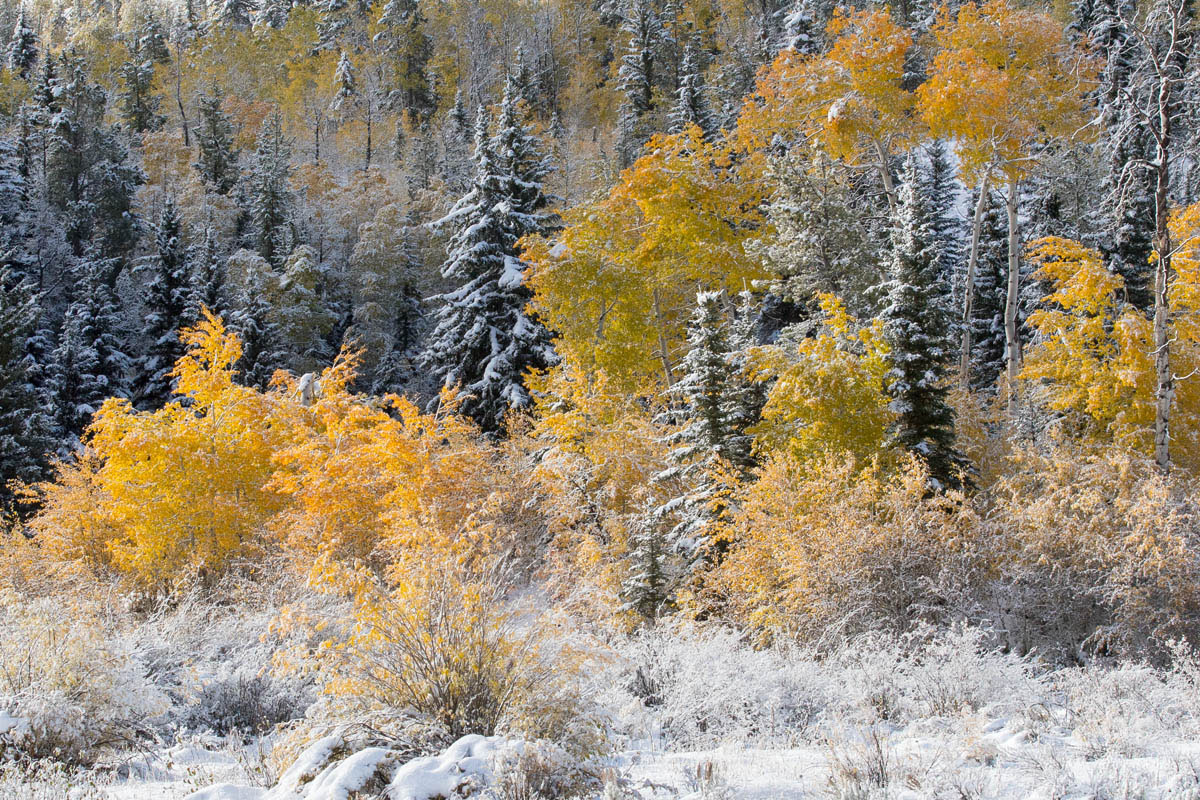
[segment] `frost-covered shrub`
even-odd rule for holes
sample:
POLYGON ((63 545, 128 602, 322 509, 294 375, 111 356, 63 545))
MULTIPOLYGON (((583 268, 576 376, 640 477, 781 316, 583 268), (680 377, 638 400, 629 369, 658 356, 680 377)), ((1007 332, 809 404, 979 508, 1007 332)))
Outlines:
POLYGON ((0 595, 0 708, 8 719, 0 736, 0 747, 7 757, 37 758, 46 757, 72 763, 90 761, 106 746, 126 744, 142 736, 153 719, 165 713, 169 704, 165 695, 148 680, 145 667, 128 646, 110 633, 96 609, 64 602, 61 598, 27 598, 8 591, 0 595))
MULTIPOLYGON (((147 665, 150 677, 173 701, 175 726, 197 732, 256 734, 265 732, 275 725, 302 716, 314 697, 311 682, 271 674, 271 662, 281 643, 265 635, 278 610, 257 586, 250 597, 240 597, 237 604, 217 604, 197 594, 189 594, 173 605, 158 609, 141 621, 129 638, 147 665)), ((226 584, 221 589, 233 594, 240 588, 226 584)))
POLYGON ((734 631, 681 625, 661 627, 641 633, 621 648, 621 659, 616 675, 603 675, 599 689, 611 705, 624 708, 624 715, 631 723, 628 732, 636 738, 650 737, 683 747, 703 747, 726 741, 775 740, 801 734, 817 719, 824 699, 821 685, 825 678, 811 661, 784 647, 755 649, 745 644, 734 631))
POLYGON ((200 730, 210 730, 223 736, 230 733, 255 734, 265 733, 278 724, 295 718, 304 704, 305 691, 297 682, 278 679, 270 675, 248 674, 239 670, 217 676, 205 684, 189 709, 188 728, 200 730))
POLYGON ((622 711, 626 733, 636 739, 651 738, 668 747, 702 748, 730 742, 786 745, 801 740, 815 741, 830 721, 870 724, 881 721, 901 724, 930 717, 957 717, 989 706, 1015 713, 1036 702, 1045 691, 1033 662, 989 649, 990 633, 968 627, 940 633, 925 627, 906 635, 865 634, 826 652, 782 644, 756 649, 730 630, 681 625, 660 628, 640 634, 621 648, 621 662, 604 678, 599 690, 606 702, 622 711))
POLYGON ((574 798, 595 796, 602 787, 598 770, 589 769, 587 765, 555 743, 545 741, 525 742, 513 742, 500 748, 492 760, 492 782, 485 796, 490 800, 539 800, 543 798, 574 798))

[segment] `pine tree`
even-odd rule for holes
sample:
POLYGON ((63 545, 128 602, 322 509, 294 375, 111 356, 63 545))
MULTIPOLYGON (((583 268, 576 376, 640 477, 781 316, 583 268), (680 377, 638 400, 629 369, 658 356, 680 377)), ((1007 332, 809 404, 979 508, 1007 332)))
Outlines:
POLYGON ((704 134, 705 138, 711 140, 718 132, 718 126, 705 95, 703 74, 694 45, 690 41, 685 50, 681 68, 680 85, 675 106, 670 115, 670 133, 677 133, 691 125, 697 125, 704 134))
POLYGON ((192 267, 189 282, 189 298, 186 316, 189 322, 200 320, 202 316, 201 310, 206 308, 212 313, 228 321, 230 308, 227 294, 225 270, 223 260, 218 249, 214 232, 211 226, 206 227, 204 240, 190 256, 189 261, 192 267))
POLYGON ((258 7, 256 0, 223 0, 218 7, 217 18, 220 23, 236 30, 249 30, 258 7))
POLYGON ((378 20, 381 29, 374 37, 376 43, 384 44, 393 60, 396 86, 390 104, 393 109, 408 113, 415 122, 426 123, 437 108, 437 99, 432 89, 428 66, 433 54, 433 43, 425 28, 426 22, 417 0, 387 0, 378 20))
POLYGON ((50 427, 42 409, 42 399, 32 379, 33 359, 28 347, 40 315, 40 308, 31 287, 6 269, 0 269, 0 514, 7 516, 15 512, 15 500, 11 481, 32 482, 44 477, 47 464, 46 453, 52 448, 47 433, 50 427))
POLYGON ((255 250, 267 261, 279 267, 291 249, 291 211, 293 199, 290 184, 290 168, 291 143, 282 133, 282 117, 276 111, 264 120, 257 142, 256 150, 248 178, 247 191, 255 250))
POLYGON ((673 559, 670 545, 651 513, 637 520, 630 538, 630 546, 626 556, 629 567, 628 575, 622 584, 620 596, 623 601, 622 609, 636 613, 643 619, 652 623, 675 607, 674 599, 678 568, 673 559))
POLYGON ((446 387, 461 386, 467 396, 462 408, 490 432, 499 432, 508 411, 527 407, 531 399, 523 381, 528 369, 548 367, 555 359, 547 330, 525 313, 531 295, 523 280, 526 266, 519 257, 515 243, 525 235, 549 232, 557 220, 545 211, 549 201, 541 186, 549 169, 520 116, 518 102, 511 81, 507 84, 495 137, 488 139, 489 117, 481 107, 476 126, 476 176, 471 190, 438 225, 454 226, 442 275, 456 287, 441 295, 436 324, 421 360, 446 387))
POLYGON ((154 72, 154 62, 145 56, 141 47, 135 47, 130 54, 131 58, 121 66, 119 73, 122 88, 119 97, 121 115, 129 129, 139 134, 160 129, 166 118, 157 112, 162 100, 153 92, 154 72))
POLYGON ((655 107, 655 72, 658 55, 663 45, 665 33, 661 19, 651 0, 629 0, 624 12, 621 30, 630 37, 618 71, 619 90, 623 98, 619 111, 617 152, 622 166, 628 166, 637 158, 643 145, 653 131, 652 113, 655 107))
POLYGON ((980 231, 980 244, 975 285, 975 295, 972 306, 972 350, 970 384, 973 391, 994 391, 999 377, 1004 370, 1006 348, 1004 326, 1004 311, 1006 299, 1007 265, 1007 223, 1000 200, 990 196, 985 202, 985 210, 980 231))
POLYGON ((222 101, 218 93, 200 95, 198 102, 199 125, 194 129, 198 151, 198 159, 194 166, 207 184, 220 194, 228 194, 238 181, 238 152, 234 147, 232 126, 221 107, 222 101))
POLYGON ((22 79, 27 79, 38 58, 38 38, 35 32, 28 26, 25 8, 22 4, 9 47, 7 57, 8 69, 22 79))
POLYGON ((185 349, 179 338, 179 330, 189 322, 188 309, 191 292, 189 264, 181 237, 181 226, 173 198, 168 196, 161 213, 156 232, 154 253, 141 266, 148 279, 145 287, 147 312, 144 324, 144 333, 147 343, 144 353, 137 363, 135 393, 140 406, 149 409, 162 408, 172 395, 172 380, 170 374, 179 358, 184 355, 185 349))
POLYGON ((725 504, 721 497, 718 475, 726 469, 747 467, 750 459, 748 431, 739 426, 745 422, 736 372, 737 350, 732 340, 723 292, 699 292, 689 328, 689 350, 681 363, 683 377, 671 387, 670 394, 680 403, 684 425, 670 436, 672 466, 655 476, 656 483, 680 485, 680 491, 675 497, 655 510, 654 517, 661 522, 674 521, 666 537, 692 563, 719 557, 720 553, 712 551, 708 532, 711 524, 723 514, 725 504))
POLYGON ((120 315, 117 302, 109 286, 108 276, 114 267, 101 259, 84 259, 76 267, 72 301, 67 308, 58 345, 54 352, 50 382, 54 419, 69 451, 101 405, 108 397, 128 397, 127 383, 131 362, 121 346, 120 315))
POLYGON ((275 320, 275 310, 267 297, 265 276, 258 271, 254 271, 247 275, 237 310, 231 314, 230 326, 242 339, 243 353, 237 367, 244 385, 265 389, 276 370, 283 368, 286 360, 282 334, 275 320))
POLYGON ((890 407, 896 416, 889 435, 893 445, 918 455, 927 462, 932 480, 939 486, 956 486, 959 481, 957 471, 964 460, 954 447, 954 413, 947 401, 947 375, 951 366, 951 321, 946 288, 940 277, 930 214, 919 191, 919 175, 914 157, 910 154, 904 167, 896 219, 894 223, 886 308, 881 312, 885 337, 890 347, 886 389, 892 400, 890 407))

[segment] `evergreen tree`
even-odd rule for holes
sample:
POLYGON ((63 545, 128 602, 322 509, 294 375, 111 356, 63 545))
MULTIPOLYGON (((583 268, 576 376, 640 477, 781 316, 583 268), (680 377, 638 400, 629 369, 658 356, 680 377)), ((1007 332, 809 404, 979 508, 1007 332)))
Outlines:
POLYGON ((222 0, 217 11, 217 18, 220 23, 233 29, 242 31, 249 30, 258 7, 257 0, 222 0))
POLYGON ((29 285, 6 269, 0 269, 0 512, 7 516, 14 512, 15 498, 10 484, 14 481, 32 482, 45 477, 46 454, 51 448, 47 433, 51 427, 42 410, 42 400, 31 375, 34 367, 29 345, 40 315, 38 302, 29 285))
POLYGON ((670 132, 677 133, 690 125, 697 125, 710 141, 717 133, 718 126, 705 95, 703 74, 694 45, 690 42, 686 47, 681 67, 680 83, 676 104, 670 115, 670 132))
MULTIPOLYGON (((46 184, 48 201, 64 216, 66 237, 78 258, 91 249, 100 260, 124 258, 138 239, 138 222, 133 210, 133 194, 143 179, 142 171, 128 161, 128 153, 120 138, 105 122, 106 93, 102 87, 89 81, 86 64, 80 59, 66 58, 50 89, 59 110, 52 116, 47 148, 46 184)), ((117 262, 112 267, 109 286, 121 269, 117 262)))
POLYGON ((257 142, 256 151, 248 178, 247 192, 254 245, 258 253, 270 263, 279 266, 291 250, 291 211, 293 199, 290 184, 290 171, 291 143, 282 133, 282 117, 276 111, 264 120, 257 142))
POLYGON ((190 291, 186 317, 190 323, 201 319, 201 309, 205 308, 223 319, 229 320, 229 307, 224 264, 218 249, 214 232, 211 226, 206 227, 204 240, 188 260, 192 267, 189 281, 190 291))
POLYGON ((448 186, 452 190, 465 193, 469 187, 471 179, 471 165, 470 150, 471 124, 460 88, 456 93, 454 104, 449 111, 446 124, 443 128, 443 156, 441 173, 448 186))
POLYGON ((35 32, 28 26, 25 9, 22 5, 8 50, 7 64, 10 71, 23 79, 27 79, 38 58, 38 38, 35 32))
POLYGON ((627 166, 636 160, 644 143, 649 139, 654 127, 651 117, 655 107, 655 72, 658 56, 666 35, 659 15, 652 0, 629 0, 624 12, 621 29, 628 35, 628 43, 618 71, 619 90, 623 98, 619 111, 617 148, 622 166, 627 166))
POLYGON ((297 374, 317 371, 331 363, 334 355, 324 338, 334 325, 334 316, 326 306, 322 294, 326 281, 325 266, 319 262, 315 251, 309 245, 300 245, 288 256, 282 268, 281 291, 274 310, 285 351, 289 355, 284 366, 297 374))
POLYGON ((947 375, 951 365, 951 320, 945 285, 939 275, 936 248, 930 215, 919 190, 919 175, 914 157, 910 154, 905 165, 893 233, 886 306, 882 313, 885 337, 890 347, 886 389, 892 400, 890 407, 896 416, 890 434, 893 445, 921 456, 929 466, 931 479, 941 486, 954 486, 958 481, 956 470, 964 461, 954 447, 954 413, 947 400, 947 375))
POLYGON ((147 311, 143 330, 148 344, 137 366, 137 382, 135 393, 141 407, 156 410, 166 404, 172 393, 172 380, 170 374, 179 358, 185 354, 185 348, 179 338, 179 329, 189 323, 188 310, 191 293, 189 264, 181 237, 181 226, 173 198, 168 196, 161 213, 156 232, 154 254, 141 266, 148 279, 145 287, 147 311))
POLYGON ((634 612, 651 623, 674 608, 674 589, 677 579, 678 568, 673 559, 671 549, 661 529, 651 514, 637 520, 630 538, 630 546, 626 556, 629 567, 628 575, 622 584, 620 595, 623 602, 623 610, 634 612))
POLYGON ((78 443, 78 438, 102 403, 110 397, 128 397, 127 380, 131 364, 121 345, 118 306, 107 277, 113 270, 113 266, 101 259, 84 258, 76 267, 72 300, 66 310, 58 345, 54 352, 50 381, 54 420, 68 451, 78 443))
POLYGON ((267 297, 267 277, 257 270, 247 275, 237 310, 231 314, 231 329, 237 333, 242 341, 243 353, 237 367, 244 385, 266 389, 276 370, 283 368, 286 360, 282 334, 275 320, 275 310, 267 297))
POLYGON ((287 24, 293 5, 292 0, 264 0, 258 19, 260 23, 277 30, 284 28, 287 24))
POLYGON ((689 326, 689 350, 681 363, 683 377, 671 387, 670 394, 681 403, 684 425, 667 439, 673 446, 671 454, 672 466, 655 476, 656 482, 681 486, 678 495, 654 511, 656 520, 675 522, 666 536, 672 545, 692 562, 719 557, 720 552, 711 552, 707 529, 724 513, 725 504, 720 495, 719 473, 730 468, 747 469, 750 461, 750 438, 744 425, 747 421, 739 390, 738 351, 732 339, 723 293, 701 291, 697 296, 697 305, 689 326))
POLYGON ((374 37, 376 42, 385 45, 389 56, 393 59, 395 87, 389 104, 392 108, 408 113, 415 122, 426 123, 437 108, 437 100, 431 85, 428 64, 433 55, 433 42, 425 30, 426 22, 417 0, 387 0, 378 20, 380 30, 374 37))
POLYGON ((555 360, 548 332, 525 312, 531 294, 524 284, 525 264, 520 260, 515 243, 525 235, 549 232, 557 220, 545 211, 548 201, 541 184, 549 169, 520 116, 518 102, 510 80, 506 87, 495 137, 488 139, 489 117, 481 107, 476 128, 476 177, 471 189, 439 224, 454 227, 441 274, 456 287, 441 295, 436 325, 421 359, 446 387, 460 385, 467 395, 462 408, 490 432, 498 432, 508 411, 527 407, 531 399, 523 381, 529 368, 544 368, 555 360))
POLYGON ((1004 327, 1007 274, 1007 221, 1001 201, 989 195, 980 230, 980 242, 972 312, 972 349, 970 382, 973 391, 991 391, 996 389, 999 377, 1005 368, 1006 345, 1004 327))
POLYGON ((200 96, 197 102, 199 118, 199 124, 193 131, 197 141, 198 159, 194 167, 209 185, 219 194, 228 194, 238 181, 238 151, 234 148, 232 126, 221 107, 221 97, 214 93, 200 96))
POLYGON ((957 180, 948 145, 942 140, 936 140, 927 147, 928 167, 924 174, 922 191, 931 215, 931 227, 938 256, 939 276, 946 286, 951 288, 957 307, 960 303, 965 282, 965 264, 963 258, 964 221, 959 214, 959 184, 957 180))
POLYGON ((136 47, 132 50, 130 60, 123 64, 119 72, 121 87, 119 98, 121 115, 129 129, 139 134, 160 129, 166 118, 157 112, 162 100, 153 92, 154 74, 154 62, 145 56, 141 47, 136 47))
POLYGON ((1097 96, 1101 109, 1100 118, 1108 148, 1108 167, 1102 192, 1105 226, 1111 235, 1103 238, 1100 244, 1108 266, 1125 280, 1127 301, 1147 312, 1153 304, 1152 287, 1154 269, 1150 260, 1155 229, 1154 175, 1143 166, 1154 158, 1154 149, 1149 130, 1136 119, 1138 113, 1129 99, 1130 84, 1143 53, 1127 22, 1135 18, 1135 11, 1128 0, 1080 0, 1076 7, 1080 32, 1089 34, 1094 46, 1104 59, 1097 96))

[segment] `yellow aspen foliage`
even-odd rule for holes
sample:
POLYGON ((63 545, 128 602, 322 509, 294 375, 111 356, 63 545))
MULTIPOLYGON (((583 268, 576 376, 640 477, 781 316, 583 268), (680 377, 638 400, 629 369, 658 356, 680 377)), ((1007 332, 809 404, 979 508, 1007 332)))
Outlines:
MULTIPOLYGON (((344 354, 317 380, 317 396, 310 406, 299 402, 275 403, 272 424, 280 428, 287 442, 273 455, 277 469, 269 488, 294 501, 273 522, 292 558, 310 567, 318 557, 335 563, 362 561, 378 570, 411 547, 442 539, 449 541, 466 529, 487 491, 479 487, 492 473, 490 448, 467 421, 453 414, 454 400, 450 396, 436 415, 425 415, 403 397, 368 398, 349 391, 359 356, 344 354)), ((277 391, 293 398, 301 392, 295 381, 285 378, 277 391)))
POLYGON ((162 589, 194 578, 214 578, 234 562, 262 550, 265 522, 280 508, 280 498, 264 488, 273 470, 271 458, 279 432, 266 423, 271 407, 266 395, 234 383, 234 365, 242 353, 239 340, 207 312, 203 321, 182 333, 189 351, 174 368, 180 398, 156 412, 136 412, 127 400, 111 399, 98 412, 86 435, 87 452, 77 463, 60 468, 58 483, 46 487, 46 506, 33 522, 34 531, 46 535, 52 551, 64 556, 111 561, 112 566, 135 583, 149 589, 162 589))
POLYGON ((1013 455, 1008 473, 989 492, 986 523, 995 532, 993 558, 1005 580, 1014 585, 1039 587, 1035 597, 1026 598, 1027 613, 1011 619, 1009 636, 1021 651, 1041 641, 1083 641, 1089 649, 1112 653, 1136 653, 1149 641, 1165 642, 1183 636, 1200 613, 1200 564, 1195 555, 1198 546, 1196 506, 1186 498, 1197 496, 1195 477, 1179 470, 1165 477, 1149 457, 1114 446, 1087 447, 1061 446, 1044 452, 1024 451, 1013 455), (1034 630, 1039 624, 1053 626, 1051 630, 1034 630))
POLYGON ((578 616, 607 624, 622 625, 619 593, 628 567, 625 558, 633 522, 648 509, 667 500, 654 478, 667 462, 669 446, 660 427, 654 423, 656 405, 615 389, 603 372, 584 377, 564 363, 535 378, 530 384, 538 403, 536 421, 529 435, 544 449, 532 471, 551 543, 546 559, 547 589, 560 605, 578 616))
POLYGON ((840 636, 871 629, 904 627, 917 619, 921 605, 935 604, 969 576, 974 568, 969 544, 962 532, 974 527, 973 513, 957 492, 929 494, 926 469, 917 458, 906 459, 898 471, 884 471, 877 462, 863 463, 848 455, 834 455, 804 463, 784 453, 766 462, 758 481, 744 488, 725 535, 731 544, 725 559, 708 577, 708 591, 722 598, 734 618, 751 627, 764 639, 784 637, 813 641, 835 629, 840 636))
POLYGON ((826 32, 834 41, 826 54, 807 56, 786 49, 760 77, 753 99, 742 109, 735 135, 740 147, 748 151, 763 151, 778 135, 789 141, 800 139, 815 141, 830 155, 854 166, 865 166, 879 170, 890 198, 892 194, 889 161, 895 153, 908 147, 918 133, 918 121, 913 113, 914 95, 904 87, 907 54, 912 45, 912 32, 894 22, 886 9, 857 11, 836 10, 826 32))
POLYGON ((831 295, 818 296, 824 318, 817 335, 758 349, 751 363, 753 374, 763 380, 776 377, 755 432, 757 449, 765 453, 784 453, 801 462, 827 453, 851 453, 863 461, 885 453, 887 429, 892 417, 884 390, 884 376, 888 369, 881 321, 862 324, 847 312, 842 301, 831 295))
POLYGON ((989 0, 981 4, 963 4, 956 13, 944 6, 933 32, 939 49, 929 68, 929 79, 916 90, 920 113, 934 136, 956 140, 965 175, 976 181, 988 167, 999 170, 1009 182, 1023 180, 1037 164, 1030 151, 1039 142, 1074 136, 1085 125, 1088 105, 1086 99, 1094 84, 1096 63, 1069 42, 1061 25, 1044 13, 1012 6, 1005 0, 989 0))
POLYGON ((531 266, 527 279, 535 294, 533 307, 545 323, 559 334, 558 351, 585 373, 603 369, 615 386, 635 392, 672 384, 678 377, 678 361, 686 348, 686 328, 697 288, 741 291, 748 282, 765 276, 761 265, 747 254, 744 244, 760 222, 761 187, 759 182, 743 180, 726 145, 706 142, 695 125, 680 134, 653 138, 645 155, 626 171, 607 197, 566 212, 564 230, 552 239, 536 238, 525 243, 525 257, 531 266))
MULTIPOLYGON (((1033 243, 1029 254, 1039 266, 1038 275, 1054 287, 1045 300, 1045 307, 1032 314, 1028 323, 1039 333, 1026 358, 1023 376, 1039 381, 1048 407, 1066 413, 1084 437, 1096 442, 1111 442, 1151 453, 1155 388, 1152 321, 1123 301, 1123 280, 1106 269, 1098 252, 1073 241, 1051 237, 1033 243)), ((1175 372, 1183 376, 1200 366, 1200 337, 1196 301, 1200 299, 1200 265, 1193 231, 1200 231, 1200 211, 1189 209, 1172 219, 1173 234, 1186 243, 1176 257, 1178 272, 1172 287, 1172 359, 1175 372)), ((1200 423, 1200 387, 1192 380, 1179 380, 1172 420, 1179 465, 1195 470, 1200 464, 1200 446, 1196 441, 1200 423)))

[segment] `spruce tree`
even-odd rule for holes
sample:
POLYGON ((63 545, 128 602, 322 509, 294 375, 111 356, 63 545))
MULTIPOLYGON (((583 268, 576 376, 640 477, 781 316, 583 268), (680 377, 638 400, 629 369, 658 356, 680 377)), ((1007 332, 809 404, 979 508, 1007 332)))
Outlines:
POLYGON ((694 45, 690 41, 685 50, 681 67, 680 84, 675 105, 671 112, 669 132, 677 133, 692 125, 699 127, 705 138, 711 140, 718 132, 718 124, 705 95, 704 78, 694 45))
POLYGON ((181 226, 173 198, 168 196, 161 213, 155 235, 155 252, 143 263, 141 270, 148 277, 145 285, 146 313, 144 325, 146 348, 137 365, 137 381, 134 392, 140 406, 147 409, 162 408, 172 395, 172 381, 170 374, 179 358, 185 354, 185 348, 179 338, 179 329, 189 323, 188 310, 191 293, 191 275, 185 247, 181 237, 181 226))
POLYGON ((441 173, 449 188, 455 192, 465 193, 471 183, 471 166, 470 145, 472 126, 460 89, 456 92, 454 104, 449 111, 443 130, 443 155, 441 173))
POLYGON ((692 563, 719 558, 720 552, 712 551, 709 528, 725 511, 717 475, 728 469, 746 470, 750 465, 750 439, 746 425, 750 423, 738 371, 741 354, 734 340, 722 292, 699 292, 689 327, 688 341, 690 348, 680 365, 684 376, 668 390, 683 416, 683 425, 669 436, 672 466, 655 476, 656 483, 680 486, 677 495, 654 511, 654 519, 673 524, 666 536, 672 545, 692 563))
POLYGON ((0 513, 6 516, 16 511, 11 482, 33 482, 44 477, 47 463, 46 454, 52 448, 49 437, 50 423, 45 416, 41 397, 34 382, 32 373, 35 367, 29 345, 40 317, 40 308, 30 285, 6 269, 0 269, 0 513))
POLYGON ((200 320, 204 308, 228 322, 230 308, 227 292, 224 262, 218 249, 214 232, 210 224, 205 230, 205 236, 201 244, 195 248, 189 259, 191 266, 191 274, 189 278, 189 297, 186 318, 190 323, 200 320))
POLYGON ((121 87, 119 103, 122 118, 130 130, 138 134, 160 129, 166 118, 157 112, 162 101, 153 90, 155 64, 146 54, 141 47, 135 47, 130 54, 130 60, 123 64, 119 72, 121 87))
POLYGON ((905 165, 893 233, 886 306, 881 313, 890 364, 885 381, 895 419, 889 432, 892 445, 918 455, 928 464, 931 480, 941 487, 958 485, 957 471, 964 460, 954 448, 954 413, 947 400, 948 385, 946 379, 952 363, 951 320, 946 287, 939 274, 935 240, 930 215, 919 190, 919 175, 914 157, 910 154, 905 165))
POLYGON ((287 24, 293 4, 291 0, 264 0, 258 19, 263 24, 277 30, 284 28, 287 24))
POLYGON ((38 58, 38 37, 28 24, 24 5, 22 4, 7 54, 7 64, 10 71, 23 79, 27 79, 38 58))
POLYGON ((652 116, 655 106, 655 88, 657 60, 666 35, 658 12, 651 0, 628 0, 623 16, 621 28, 628 37, 628 43, 618 71, 619 89, 623 99, 619 109, 617 150, 622 166, 628 166, 637 158, 644 143, 649 139, 654 127, 652 116))
POLYGON ((259 271, 252 271, 246 278, 237 309, 231 315, 230 328, 240 336, 243 347, 242 357, 237 365, 243 385, 266 389, 275 371, 285 366, 286 357, 282 334, 275 319, 275 310, 267 297, 266 276, 259 271))
POLYGON ((429 62, 433 55, 433 43, 425 28, 426 22, 417 0, 387 0, 378 19, 380 30, 374 37, 376 42, 385 46, 395 66, 395 86, 391 103, 391 108, 408 113, 413 120, 425 124, 437 108, 437 99, 432 88, 429 72, 429 62))
POLYGON ((499 432, 508 411, 527 407, 531 399, 523 381, 528 370, 549 366, 555 359, 547 330, 525 313, 531 295, 524 283, 525 264, 519 258, 516 242, 526 235, 549 232, 557 220, 545 211, 549 201, 541 185, 549 169, 521 116, 511 80, 506 86, 495 137, 488 139, 489 115, 481 107, 476 126, 476 175, 472 188, 438 225, 454 226, 441 274, 455 287, 436 298, 441 301, 436 323, 421 360, 446 387, 461 386, 466 396, 463 407, 488 432, 499 432))
POLYGON ((280 266, 291 250, 291 212, 293 199, 290 184, 291 143, 282 133, 282 117, 276 111, 264 120, 257 142, 256 150, 247 179, 247 194, 254 247, 260 255, 275 266, 280 266))
POLYGON ((249 30, 258 7, 256 0, 224 0, 218 5, 217 18, 220 23, 233 29, 242 31, 249 30))
POLYGON ((939 274, 946 286, 951 288, 953 296, 957 302, 962 297, 962 288, 965 283, 965 264, 963 260, 963 239, 965 232, 964 220, 959 215, 959 186, 947 143, 942 140, 936 140, 927 147, 928 165, 925 171, 922 190, 931 215, 931 226, 938 257, 939 274))
POLYGON ((635 521, 635 526, 630 538, 630 547, 625 557, 629 567, 628 575, 622 583, 620 595, 623 602, 623 610, 631 611, 651 623, 675 608, 674 598, 679 569, 671 547, 652 514, 647 514, 635 521))
POLYGON ((49 384, 52 398, 54 421, 68 451, 78 443, 78 438, 102 403, 110 397, 128 397, 127 381, 132 363, 121 345, 123 339, 119 326, 120 312, 107 277, 113 270, 113 265, 97 258, 85 258, 76 267, 72 299, 66 310, 58 345, 54 352, 49 384))
POLYGON ((990 196, 985 202, 985 209, 980 230, 980 244, 972 310, 972 347, 970 384, 973 391, 995 391, 1000 374, 1005 370, 1006 345, 1004 327, 1004 310, 1006 301, 1007 263, 1007 220, 1000 200, 990 196))
POLYGON ((200 96, 197 102, 198 107, 199 123, 193 130, 197 143, 198 157, 194 167, 213 190, 222 195, 228 194, 238 181, 239 173, 237 164, 239 155, 233 144, 233 127, 221 107, 222 101, 220 95, 215 93, 200 96))
MULTIPOLYGON (((111 127, 105 124, 106 94, 102 86, 89 81, 87 64, 78 58, 65 58, 50 90, 58 110, 51 117, 47 148, 46 184, 48 201, 62 214, 67 239, 78 258, 91 251, 101 260, 125 258, 137 242, 139 227, 133 204, 133 195, 143 179, 141 169, 129 162, 127 149, 122 140, 111 127)), ((120 271, 120 263, 113 266, 110 276, 113 280, 120 271)))

